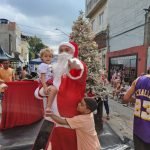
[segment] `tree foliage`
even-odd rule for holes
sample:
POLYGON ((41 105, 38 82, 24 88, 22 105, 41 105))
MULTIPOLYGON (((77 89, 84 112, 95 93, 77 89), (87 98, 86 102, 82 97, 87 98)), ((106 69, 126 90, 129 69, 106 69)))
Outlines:
POLYGON ((100 60, 99 55, 98 46, 94 40, 94 34, 92 31, 91 26, 89 21, 85 16, 83 12, 80 12, 80 14, 78 18, 73 24, 72 28, 72 32, 70 35, 70 40, 71 40, 77 43, 79 47, 79 58, 87 64, 88 68, 88 75, 87 84, 87 88, 92 87, 94 88, 97 93, 101 88, 101 86, 99 82, 100 80, 100 60))
POLYGON ((41 39, 35 36, 34 37, 30 37, 28 40, 29 46, 29 59, 37 58, 38 57, 38 53, 39 53, 41 49, 46 47, 48 46, 44 45, 41 39))

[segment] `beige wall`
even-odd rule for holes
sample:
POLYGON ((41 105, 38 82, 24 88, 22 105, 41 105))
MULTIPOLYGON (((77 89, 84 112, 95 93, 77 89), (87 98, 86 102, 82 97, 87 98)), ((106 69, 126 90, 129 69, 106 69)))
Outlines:
MULTIPOLYGON (((95 35, 101 32, 101 31, 105 31, 107 29, 108 23, 108 18, 107 20, 108 12, 108 5, 107 0, 106 1, 103 5, 102 5, 98 7, 97 11, 94 12, 89 19, 90 19, 91 24, 91 26, 94 19, 95 21, 93 29, 95 35), (103 20, 102 24, 100 24, 99 19, 99 15, 102 14, 103 12, 103 20)), ((104 66, 106 69, 106 61, 107 47, 105 48, 100 49, 99 55, 100 61, 101 62, 100 69, 103 69, 104 66)), ((86 5, 88 2, 88 0, 86 0, 86 5)))
POLYGON ((16 39, 15 30, 12 30, 8 24, 0 24, 0 44, 3 49, 10 54, 14 51, 15 51, 16 47, 16 46, 15 42, 16 44, 16 39))
POLYGON ((21 33, 20 29, 16 24, 15 22, 10 22, 7 24, 0 24, 0 44, 3 49, 8 53, 12 55, 13 55, 14 52, 16 52, 20 53, 20 55, 25 63, 27 63, 29 60, 29 53, 28 49, 29 45, 28 45, 27 41, 22 41, 21 37, 21 33))
POLYGON ((91 25, 93 21, 95 22, 94 25, 93 30, 95 34, 96 34, 104 30, 106 30, 108 24, 107 13, 108 15, 107 10, 107 6, 108 8, 107 3, 107 2, 102 6, 98 8, 100 9, 96 9, 98 10, 94 13, 93 14, 90 19, 91 25), (101 25, 99 22, 99 15, 102 14, 103 12, 103 21, 101 25))
POLYGON ((144 26, 142 26, 138 28, 135 29, 134 30, 135 27, 139 26, 145 23, 145 13, 144 9, 149 7, 150 1, 150 0, 109 0, 108 8, 109 12, 108 11, 109 29, 109 33, 110 41, 109 39, 110 50, 111 52, 121 50, 127 49, 131 47, 139 46, 143 45, 144 41, 144 26), (129 32, 127 32, 118 36, 118 34, 122 33, 126 31, 130 31, 128 30, 133 29, 129 32))

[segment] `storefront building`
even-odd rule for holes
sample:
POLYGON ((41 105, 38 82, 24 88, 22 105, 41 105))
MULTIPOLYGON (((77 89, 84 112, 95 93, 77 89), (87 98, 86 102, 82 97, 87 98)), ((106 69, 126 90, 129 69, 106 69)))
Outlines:
POLYGON ((112 52, 108 52, 107 55, 107 67, 109 80, 111 79, 112 75, 115 71, 120 72, 122 73, 124 78, 125 78, 125 82, 133 81, 136 77, 146 72, 147 64, 147 47, 145 46, 135 46, 137 47, 133 47, 126 49, 112 52))

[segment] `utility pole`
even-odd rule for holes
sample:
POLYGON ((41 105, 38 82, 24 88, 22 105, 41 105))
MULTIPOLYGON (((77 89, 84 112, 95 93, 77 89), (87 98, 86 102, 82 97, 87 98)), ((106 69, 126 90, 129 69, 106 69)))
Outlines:
POLYGON ((147 60, 145 66, 145 72, 147 72, 150 68, 150 48, 149 50, 150 42, 150 5, 148 9, 144 9, 146 13, 145 15, 145 19, 144 34, 144 44, 147 48, 147 59, 146 57, 147 60))
POLYGON ((145 23, 144 36, 144 45, 149 46, 150 46, 150 5, 148 9, 144 9, 146 13, 145 16, 145 23))

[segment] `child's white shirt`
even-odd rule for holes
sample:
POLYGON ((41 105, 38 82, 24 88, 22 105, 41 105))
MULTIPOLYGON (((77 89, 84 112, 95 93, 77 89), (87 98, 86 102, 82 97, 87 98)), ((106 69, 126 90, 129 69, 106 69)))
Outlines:
POLYGON ((37 71, 39 78, 40 81, 41 79, 41 74, 44 73, 45 75, 46 82, 47 81, 51 79, 53 79, 53 72, 52 65, 51 64, 41 63, 38 67, 37 71))

